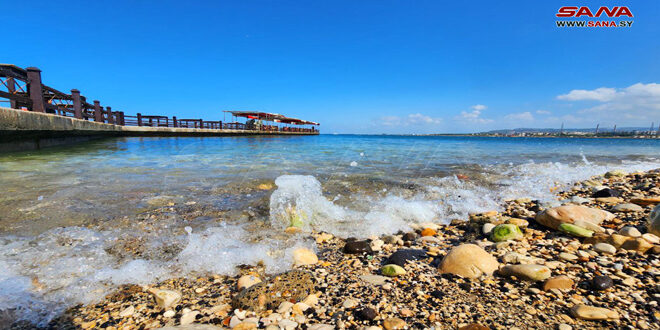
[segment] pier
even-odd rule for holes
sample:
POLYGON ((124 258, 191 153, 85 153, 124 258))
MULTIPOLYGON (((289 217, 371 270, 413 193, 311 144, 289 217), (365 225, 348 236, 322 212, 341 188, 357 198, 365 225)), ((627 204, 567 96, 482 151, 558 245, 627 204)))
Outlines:
POLYGON ((0 64, 0 103, 0 133, 0 151, 22 150, 37 148, 107 136, 226 136, 249 135, 317 135, 319 123, 258 111, 226 111, 235 119, 230 122, 197 118, 180 118, 161 115, 136 113, 132 115, 103 104, 98 100, 89 101, 78 89, 71 89, 69 93, 62 92, 42 83, 41 71, 37 68, 29 67, 24 69, 10 64, 0 64), (247 118, 247 123, 238 122, 236 118, 247 118))

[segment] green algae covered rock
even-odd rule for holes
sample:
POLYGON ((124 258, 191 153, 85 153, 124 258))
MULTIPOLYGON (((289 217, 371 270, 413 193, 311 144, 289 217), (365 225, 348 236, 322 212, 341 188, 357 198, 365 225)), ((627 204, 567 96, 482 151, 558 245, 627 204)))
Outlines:
POLYGON ((398 265, 394 264, 390 264, 383 266, 381 269, 381 273, 386 276, 394 277, 396 276, 403 275, 406 273, 405 269, 398 265))
POLYGON ((558 226, 558 229, 563 232, 573 236, 580 237, 588 238, 593 236, 594 232, 590 230, 571 224, 565 223, 558 226))
POLYGON ((515 240, 522 239, 523 234, 519 227, 513 224, 501 224, 493 228, 490 234, 490 239, 495 242, 498 242, 510 240, 515 240))

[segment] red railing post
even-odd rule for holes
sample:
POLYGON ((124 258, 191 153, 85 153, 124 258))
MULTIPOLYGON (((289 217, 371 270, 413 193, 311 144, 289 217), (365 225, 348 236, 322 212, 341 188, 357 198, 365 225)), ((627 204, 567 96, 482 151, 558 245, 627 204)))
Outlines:
POLYGON ((41 81, 41 70, 35 67, 30 67, 26 68, 26 72, 27 70, 28 90, 29 96, 32 102, 31 111, 46 113, 45 102, 43 96, 43 89, 41 81))
POLYGON ((114 124, 115 122, 114 118, 113 117, 113 113, 110 106, 108 106, 107 108, 106 106, 107 114, 107 120, 109 124, 114 124))
POLYGON ((124 112, 122 111, 118 111, 120 112, 116 112, 117 116, 117 123, 120 125, 125 125, 124 112))
POLYGON ((203 125, 203 121, 201 118, 199 121, 199 127, 200 129, 204 128, 203 125))
POLYGON ((94 107, 94 121, 97 122, 103 122, 103 118, 102 111, 100 104, 100 101, 96 100, 93 101, 94 107))
POLYGON ((178 127, 177 121, 177 117, 175 116, 172 117, 173 127, 177 128, 175 127, 178 127))
POLYGON ((137 113, 137 122, 138 126, 142 126, 142 117, 141 113, 137 113))
POLYGON ((71 89, 72 100, 73 98, 74 117, 78 119, 82 119, 83 118, 82 113, 82 105, 80 91, 76 89, 71 89))

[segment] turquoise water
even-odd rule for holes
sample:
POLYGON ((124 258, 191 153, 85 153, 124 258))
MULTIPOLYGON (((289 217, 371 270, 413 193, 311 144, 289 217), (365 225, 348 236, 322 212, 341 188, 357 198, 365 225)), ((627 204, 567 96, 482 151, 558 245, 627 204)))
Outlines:
POLYGON ((291 266, 290 252, 295 246, 314 246, 301 237, 282 237, 282 229, 289 225, 291 211, 301 215, 305 230, 325 230, 341 236, 367 236, 404 230, 414 223, 432 222, 445 223, 455 218, 465 218, 469 212, 498 209, 506 198, 554 199, 551 190, 613 169, 646 170, 660 167, 660 140, 607 139, 444 137, 322 135, 295 137, 124 138, 99 140, 68 147, 0 155, 0 309, 22 307, 18 316, 44 323, 64 306, 95 301, 121 283, 146 283, 174 276, 204 273, 234 273, 236 264, 264 262, 270 272, 280 271, 291 266), (122 246, 139 240, 140 254, 118 253, 122 246), (164 206, 171 207, 159 216, 149 218, 143 213, 164 206))

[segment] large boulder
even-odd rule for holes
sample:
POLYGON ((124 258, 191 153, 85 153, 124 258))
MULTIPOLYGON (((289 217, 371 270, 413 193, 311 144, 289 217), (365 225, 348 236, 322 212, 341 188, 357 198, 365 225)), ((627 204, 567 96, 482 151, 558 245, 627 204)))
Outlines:
POLYGON ((551 208, 538 213, 535 219, 539 223, 543 225, 554 229, 558 229, 560 225, 566 223, 571 224, 597 232, 601 232, 604 230, 599 226, 603 221, 613 219, 614 215, 611 213, 606 211, 579 205, 565 205, 562 206, 551 208))
POLYGON ((658 236, 660 236, 660 205, 659 205, 654 208, 649 217, 648 224, 648 232, 658 236))
POLYGON ((477 245, 473 244, 462 244, 452 249, 443 259, 439 267, 440 273, 449 273, 468 278, 477 278, 484 274, 490 275, 499 268, 499 263, 496 258, 477 245))

